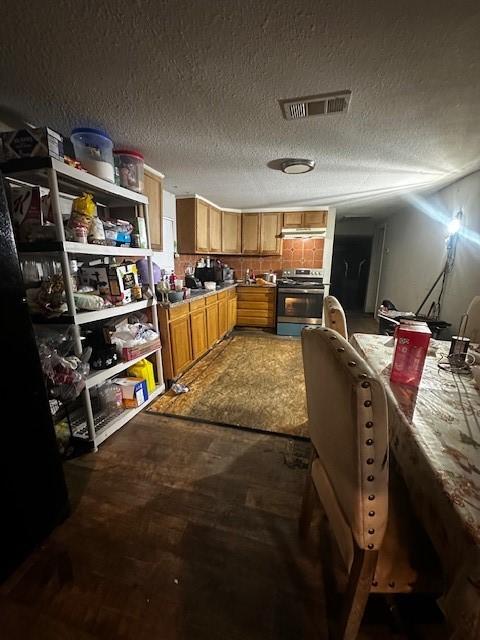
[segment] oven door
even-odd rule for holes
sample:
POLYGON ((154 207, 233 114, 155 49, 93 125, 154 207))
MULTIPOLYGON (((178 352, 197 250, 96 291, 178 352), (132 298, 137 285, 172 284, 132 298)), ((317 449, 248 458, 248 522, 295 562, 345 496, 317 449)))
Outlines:
POLYGON ((322 324, 324 289, 313 289, 285 288, 279 287, 277 293, 277 322, 301 323, 312 324, 322 324))

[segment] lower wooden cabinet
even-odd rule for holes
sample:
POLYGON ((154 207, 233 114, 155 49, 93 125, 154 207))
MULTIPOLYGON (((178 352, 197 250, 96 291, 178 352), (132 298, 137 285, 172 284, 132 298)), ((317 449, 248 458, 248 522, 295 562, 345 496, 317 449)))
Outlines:
POLYGON ((192 364, 200 358, 220 339, 236 325, 236 289, 231 289, 217 294, 183 303, 171 308, 158 307, 158 312, 162 349, 162 357, 164 372, 164 379, 169 380, 175 380, 192 364))
POLYGON ((218 304, 217 302, 214 304, 209 304, 206 308, 206 316, 207 338, 207 342, 209 349, 216 343, 219 338, 218 311, 218 304))
POLYGON ((237 319, 236 324, 239 326, 262 327, 275 328, 276 309, 276 287, 239 286, 237 289, 237 319))
POLYGON ((200 309, 200 310, 192 312, 190 316, 192 350, 193 359, 195 360, 202 356, 208 349, 207 335, 206 314, 205 309, 200 309))
POLYGON ((187 315, 170 322, 170 341, 173 366, 177 375, 186 369, 190 365, 193 360, 192 353, 192 344, 190 328, 190 320, 188 315, 187 315))

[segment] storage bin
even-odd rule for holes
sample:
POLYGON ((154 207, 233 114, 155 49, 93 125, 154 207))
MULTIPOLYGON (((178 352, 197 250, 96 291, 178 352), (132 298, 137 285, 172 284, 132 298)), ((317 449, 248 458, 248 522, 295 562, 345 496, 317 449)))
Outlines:
POLYGON ((115 179, 116 183, 125 188, 131 189, 136 192, 143 193, 144 185, 144 158, 142 154, 136 151, 120 149, 114 150, 115 174, 115 179))
POLYGON ((113 143, 106 133, 99 129, 87 128, 77 128, 72 131, 71 138, 74 147, 76 158, 82 165, 85 170, 98 177, 113 183, 114 177, 113 143))

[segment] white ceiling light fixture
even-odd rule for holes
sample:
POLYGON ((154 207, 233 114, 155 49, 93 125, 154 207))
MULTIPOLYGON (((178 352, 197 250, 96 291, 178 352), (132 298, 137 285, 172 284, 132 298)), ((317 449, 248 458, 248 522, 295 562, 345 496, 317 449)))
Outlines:
POLYGON ((281 171, 287 174, 301 174, 306 173, 312 171, 315 167, 315 161, 308 159, 302 159, 290 158, 285 160, 281 164, 281 171))

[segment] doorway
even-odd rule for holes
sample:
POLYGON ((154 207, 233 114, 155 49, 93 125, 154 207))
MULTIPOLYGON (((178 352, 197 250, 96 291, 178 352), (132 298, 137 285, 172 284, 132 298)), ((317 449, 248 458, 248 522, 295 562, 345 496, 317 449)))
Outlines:
POLYGON ((330 293, 338 299, 346 311, 364 312, 366 297, 369 277, 372 245, 372 236, 335 236, 333 251, 330 293))

